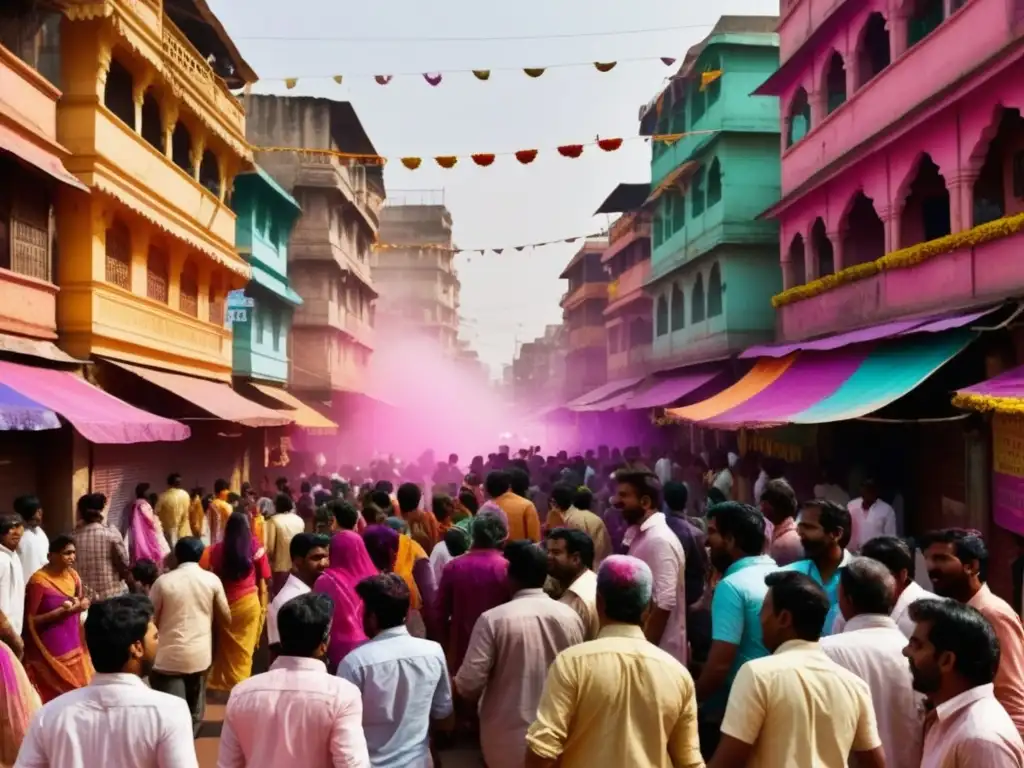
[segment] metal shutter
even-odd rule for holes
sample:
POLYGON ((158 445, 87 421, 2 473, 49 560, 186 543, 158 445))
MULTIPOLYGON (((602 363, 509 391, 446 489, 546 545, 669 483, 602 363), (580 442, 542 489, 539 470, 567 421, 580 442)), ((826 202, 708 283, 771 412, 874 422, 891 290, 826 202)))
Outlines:
POLYGON ((91 484, 92 491, 105 494, 108 498, 108 524, 120 527, 124 511, 134 499, 135 488, 139 483, 149 482, 152 491, 159 493, 164 487, 164 482, 168 473, 167 464, 167 451, 165 443, 146 443, 129 445, 93 445, 93 454, 91 484))
POLYGON ((39 494, 38 475, 37 448, 42 439, 38 433, 11 431, 0 433, 0 513, 13 513, 13 500, 20 495, 39 494))

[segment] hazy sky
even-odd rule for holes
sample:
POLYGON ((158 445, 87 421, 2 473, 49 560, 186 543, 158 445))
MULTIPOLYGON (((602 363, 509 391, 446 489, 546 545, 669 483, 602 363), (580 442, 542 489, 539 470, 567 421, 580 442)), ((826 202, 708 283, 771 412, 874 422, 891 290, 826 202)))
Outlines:
MULTIPOLYGON (((604 153, 592 147, 575 161, 544 151, 532 165, 520 166, 513 157, 499 158, 491 168, 478 168, 467 159, 451 170, 441 170, 428 158, 437 155, 541 149, 603 137, 637 135, 637 110, 662 88, 673 70, 655 59, 662 56, 682 57, 686 49, 705 36, 720 14, 777 14, 779 4, 770 0, 723 0, 713 9, 678 0, 520 0, 513 4, 464 0, 363 0, 209 0, 212 7, 262 81, 256 91, 330 97, 352 101, 379 154, 386 156, 420 155, 427 160, 415 173, 393 162, 384 169, 389 198, 403 197, 403 190, 443 189, 459 248, 498 247, 569 237, 604 229, 609 221, 592 213, 618 182, 648 181, 650 146, 642 141, 626 142, 617 153, 604 153), (469 72, 445 74, 439 87, 431 87, 419 76, 397 76, 384 88, 373 81, 372 74, 529 67, 651 57, 652 61, 624 62, 605 75, 590 67, 555 68, 535 80, 518 71, 494 71, 489 82, 479 82, 469 72), (561 39, 494 40, 498 37, 566 35, 561 39), (300 77, 297 87, 286 92, 282 78, 300 77), (492 38, 467 41, 426 41, 424 38, 492 38), (640 34, 593 35, 597 33, 657 29, 640 34), (346 76, 341 87, 329 79, 333 73, 346 76)), ((576 248, 562 244, 530 251, 456 257, 461 283, 462 334, 498 376, 502 365, 511 361, 517 344, 538 337, 546 324, 561 322, 558 301, 566 286, 557 276, 576 248)))

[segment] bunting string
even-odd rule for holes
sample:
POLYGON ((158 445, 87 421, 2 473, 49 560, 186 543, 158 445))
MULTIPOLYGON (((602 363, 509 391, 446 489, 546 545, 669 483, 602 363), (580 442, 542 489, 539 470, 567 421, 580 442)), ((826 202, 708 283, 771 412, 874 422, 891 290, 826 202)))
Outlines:
MULTIPOLYGON (((292 153, 318 161, 334 158, 345 164, 383 166, 391 161, 396 161, 406 169, 414 171, 423 166, 424 156, 405 156, 389 158, 374 154, 351 153, 335 150, 280 146, 253 146, 252 151, 256 153, 292 153)), ((544 152, 554 153, 564 158, 576 159, 582 156, 587 147, 596 147, 604 152, 615 152, 627 141, 655 141, 671 146, 683 138, 689 136, 714 134, 717 130, 699 130, 688 132, 631 137, 597 138, 592 141, 561 145, 544 152)), ((542 150, 532 148, 506 152, 475 153, 468 155, 438 155, 431 158, 436 165, 444 169, 454 168, 461 160, 470 160, 478 167, 491 167, 499 157, 513 157, 520 165, 530 165, 540 156, 542 150)))
POLYGON ((379 251, 402 250, 418 250, 448 252, 454 254, 482 255, 489 253, 500 255, 507 251, 521 252, 525 250, 572 243, 608 237, 608 230, 598 232, 559 239, 503 247, 475 248, 465 248, 439 243, 384 243, 380 242, 373 244, 372 249, 379 251))

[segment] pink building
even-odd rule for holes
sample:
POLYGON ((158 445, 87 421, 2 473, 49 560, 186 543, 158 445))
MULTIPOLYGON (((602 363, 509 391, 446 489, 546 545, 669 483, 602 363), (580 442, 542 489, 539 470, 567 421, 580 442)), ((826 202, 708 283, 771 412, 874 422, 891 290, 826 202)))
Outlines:
POLYGON ((893 318, 962 308, 1024 293, 1024 260, 1018 257, 1024 237, 1024 121, 1019 110, 1024 102, 1024 1, 1007 0, 782 0, 779 69, 757 92, 779 97, 782 113, 782 197, 766 214, 780 222, 784 292, 775 297, 779 340, 794 341, 870 325, 893 318))

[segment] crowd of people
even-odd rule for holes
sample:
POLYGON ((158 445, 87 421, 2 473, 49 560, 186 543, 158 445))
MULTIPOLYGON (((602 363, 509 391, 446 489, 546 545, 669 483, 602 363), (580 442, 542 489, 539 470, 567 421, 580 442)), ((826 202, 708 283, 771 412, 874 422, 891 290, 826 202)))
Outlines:
POLYGON ((227 700, 218 763, 223 768, 274 766, 406 768, 442 766, 447 745, 478 744, 487 768, 638 766, 686 768, 894 766, 898 768, 1024 767, 1024 629, 1018 612, 985 585, 987 551, 980 533, 937 529, 913 541, 899 537, 896 512, 866 479, 854 500, 832 481, 801 503, 778 461, 742 473, 725 453, 697 460, 602 447, 580 456, 503 449, 462 469, 457 455, 436 463, 428 452, 411 466, 380 458, 365 471, 355 467, 232 491, 219 480, 212 495, 184 490, 175 474, 159 496, 140 484, 134 501, 111 526, 102 494, 81 497, 76 531, 47 537, 39 500, 22 496, 0 527, 0 767, 197 766, 193 741, 203 721, 207 695, 227 700), (934 594, 920 584, 919 558, 934 594))

